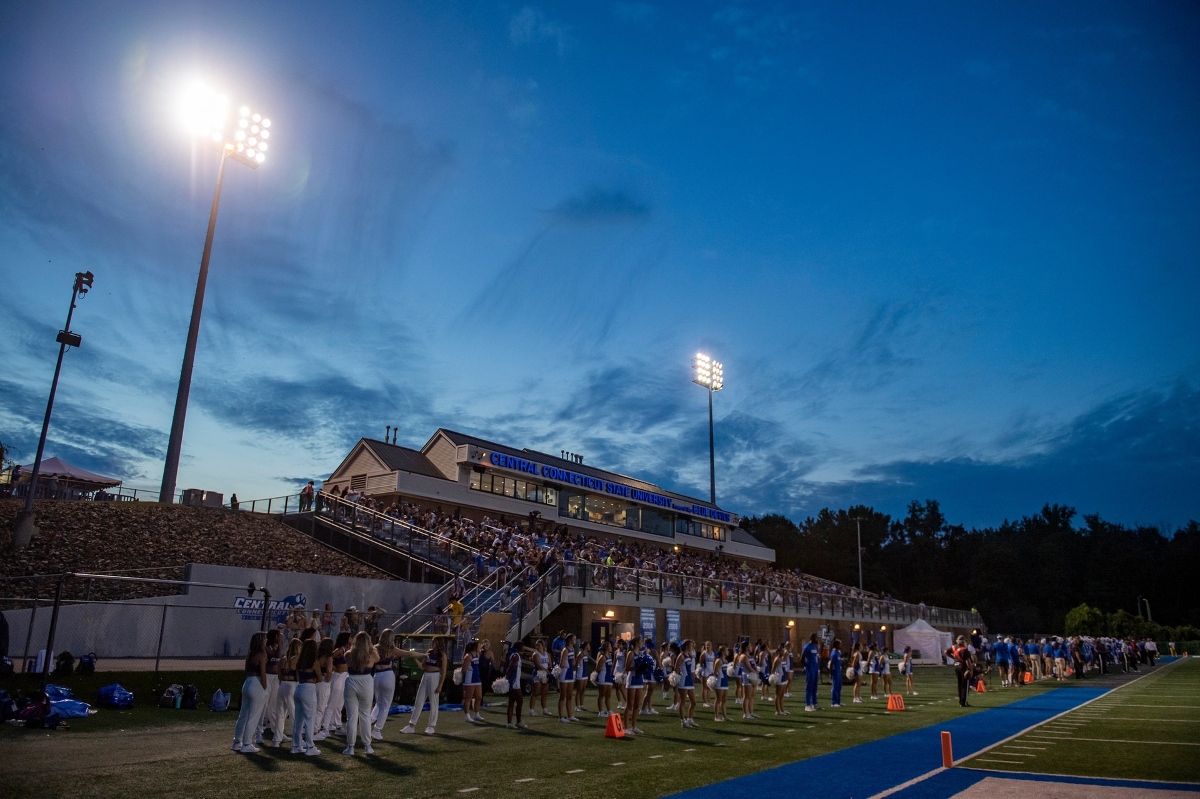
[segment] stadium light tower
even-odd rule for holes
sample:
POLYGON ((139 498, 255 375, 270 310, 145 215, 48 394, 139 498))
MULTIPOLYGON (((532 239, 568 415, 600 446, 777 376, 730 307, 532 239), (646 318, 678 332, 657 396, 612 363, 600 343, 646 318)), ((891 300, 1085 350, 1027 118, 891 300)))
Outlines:
POLYGON ((702 353, 697 353, 693 365, 693 382, 708 389, 709 432, 710 444, 710 503, 716 506, 715 481, 715 456, 713 414, 713 393, 723 388, 723 364, 714 360, 702 353))
POLYGON ((221 153, 215 189, 194 299, 160 492, 158 501, 171 504, 174 497, 196 347, 226 161, 231 159, 255 170, 265 161, 271 135, 271 121, 244 104, 234 115, 231 110, 228 97, 213 90, 199 81, 194 81, 187 86, 180 100, 181 120, 186 131, 197 140, 215 148, 221 153))

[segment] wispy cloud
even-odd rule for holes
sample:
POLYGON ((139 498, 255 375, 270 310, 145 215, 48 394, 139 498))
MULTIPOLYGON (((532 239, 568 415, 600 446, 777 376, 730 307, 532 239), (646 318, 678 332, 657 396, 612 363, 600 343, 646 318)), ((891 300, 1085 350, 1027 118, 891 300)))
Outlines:
POLYGON ((530 6, 525 6, 510 19, 508 28, 510 41, 517 45, 529 45, 548 40, 554 44, 560 56, 564 54, 572 44, 571 31, 570 27, 564 23, 550 19, 542 12, 530 6))

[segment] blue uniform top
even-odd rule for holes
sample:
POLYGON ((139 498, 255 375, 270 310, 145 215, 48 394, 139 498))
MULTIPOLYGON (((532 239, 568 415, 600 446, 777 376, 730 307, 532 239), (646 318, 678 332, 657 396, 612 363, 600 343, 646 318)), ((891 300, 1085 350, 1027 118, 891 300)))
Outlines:
POLYGON ((841 667, 842 660, 840 651, 835 649, 830 652, 830 668, 831 676, 836 680, 840 682, 843 675, 841 667))
POLYGON ((1019 647, 1015 644, 1009 644, 1009 651, 1011 658, 1015 663, 1021 660, 1021 652, 1019 647))
POLYGON ((804 671, 811 676, 819 673, 819 646, 810 642, 804 646, 801 655, 802 663, 804 671))
POLYGON ((1009 661, 1009 650, 1007 645, 1002 642, 998 642, 994 647, 994 655, 997 663, 1005 663, 1009 661))

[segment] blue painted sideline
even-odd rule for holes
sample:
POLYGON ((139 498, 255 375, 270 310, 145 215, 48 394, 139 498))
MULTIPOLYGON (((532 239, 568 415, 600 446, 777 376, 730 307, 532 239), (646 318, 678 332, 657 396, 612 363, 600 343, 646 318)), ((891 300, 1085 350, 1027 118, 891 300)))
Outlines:
POLYGON ((1082 687, 1054 689, 1023 700, 809 759, 675 794, 675 799, 726 799, 731 790, 737 795, 752 795, 759 799, 792 799, 798 792, 821 797, 868 797, 925 774, 941 765, 940 731, 951 731, 955 759, 961 759, 1106 693, 1109 689, 1082 687))
POLYGON ((974 768, 955 768, 940 773, 924 781, 892 795, 898 799, 947 799, 988 777, 993 777, 1034 782, 1047 782, 1114 787, 1141 790, 1168 790, 1200 793, 1200 784, 1151 781, 1034 774, 978 770, 974 768))

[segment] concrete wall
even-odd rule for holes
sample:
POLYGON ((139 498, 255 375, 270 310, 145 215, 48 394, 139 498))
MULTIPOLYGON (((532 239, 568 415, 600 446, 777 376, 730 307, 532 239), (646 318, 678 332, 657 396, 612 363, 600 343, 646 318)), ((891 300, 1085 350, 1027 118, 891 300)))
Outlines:
MULTIPOLYGON (((252 612, 245 614, 235 608, 235 601, 248 595, 245 590, 192 587, 187 594, 117 602, 63 605, 60 612, 54 650, 72 652, 75 656, 93 651, 101 657, 155 657, 162 632, 162 657, 180 658, 231 657, 245 653, 250 636, 261 628, 261 614, 252 612)), ((330 601, 338 614, 352 604, 362 610, 373 604, 386 608, 395 618, 441 587, 436 585, 196 564, 187 565, 187 580, 241 586, 254 582, 256 586, 268 586, 273 600, 303 594, 307 610, 323 608, 330 601)), ((32 616, 33 626, 29 647, 30 658, 46 646, 51 614, 49 606, 3 612, 10 629, 9 657, 20 658, 24 651, 32 616)))

